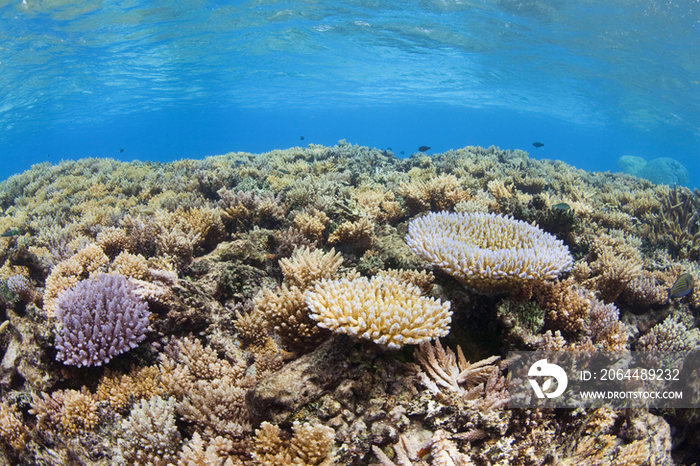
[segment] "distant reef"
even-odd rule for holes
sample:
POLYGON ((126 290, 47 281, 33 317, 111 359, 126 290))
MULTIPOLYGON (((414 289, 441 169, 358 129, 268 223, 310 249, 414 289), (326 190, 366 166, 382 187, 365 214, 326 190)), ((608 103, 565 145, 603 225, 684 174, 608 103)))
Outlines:
POLYGON ((689 179, 689 172, 682 164, 674 159, 665 157, 653 159, 647 162, 645 159, 636 156, 624 155, 618 161, 618 165, 623 172, 642 178, 644 178, 658 184, 665 184, 670 185, 687 183, 689 179))
POLYGON ((508 409, 506 354, 510 351, 689 351, 700 342, 700 290, 692 286, 700 281, 700 192, 672 185, 687 180, 687 171, 672 159, 620 160, 626 171, 638 175, 585 172, 559 161, 531 159, 525 151, 471 146, 438 154, 417 153, 403 160, 386 151, 340 142, 332 148, 313 144, 260 154, 238 153, 169 163, 128 163, 96 158, 39 165, 0 184, 0 464, 169 465, 403 465, 688 464, 700 456, 696 411, 634 408, 605 404, 569 409, 508 409))

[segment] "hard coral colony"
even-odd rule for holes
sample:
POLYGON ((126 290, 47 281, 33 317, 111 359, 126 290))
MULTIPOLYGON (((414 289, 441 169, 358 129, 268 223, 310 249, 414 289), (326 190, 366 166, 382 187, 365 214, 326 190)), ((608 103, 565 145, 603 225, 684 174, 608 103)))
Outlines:
POLYGON ((340 142, 334 147, 312 145, 256 155, 241 153, 157 165, 94 159, 39 165, 0 184, 0 231, 14 233, 0 236, 0 355, 0 462, 5 464, 266 465, 407 465, 684 464, 698 454, 697 419, 691 415, 598 407, 559 411, 508 409, 504 357, 508 350, 689 350, 697 347, 700 294, 693 285, 700 276, 696 240, 700 193, 621 175, 583 172, 560 162, 531 160, 525 152, 473 147, 399 160, 389 152, 340 142))

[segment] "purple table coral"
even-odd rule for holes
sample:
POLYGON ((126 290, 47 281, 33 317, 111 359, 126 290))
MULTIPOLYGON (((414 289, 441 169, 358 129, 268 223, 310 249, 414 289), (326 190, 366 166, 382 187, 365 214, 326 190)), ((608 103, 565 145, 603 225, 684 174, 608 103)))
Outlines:
POLYGON ((150 313, 146 302, 134 294, 134 286, 122 275, 101 273, 94 278, 81 281, 71 289, 64 292, 58 297, 55 313, 59 320, 55 345, 57 350, 56 359, 67 365, 84 366, 99 366, 110 361, 115 356, 136 347, 138 343, 145 339, 145 333, 150 330, 148 317, 150 313))

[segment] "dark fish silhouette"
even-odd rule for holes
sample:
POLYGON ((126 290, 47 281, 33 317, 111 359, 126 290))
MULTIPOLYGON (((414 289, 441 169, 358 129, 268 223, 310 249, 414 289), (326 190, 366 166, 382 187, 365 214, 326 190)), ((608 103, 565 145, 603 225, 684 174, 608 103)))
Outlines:
POLYGON ((428 146, 421 146, 417 149, 421 152, 424 152, 432 148, 428 146))
POLYGON ((304 136, 302 136, 301 135, 300 140, 304 140, 304 136))
POLYGON ((119 153, 120 151, 120 153, 124 152, 124 149, 120 149, 119 153))
POLYGON ((403 155, 406 153, 403 151, 401 151, 400 154, 403 155))
POLYGON ((688 294, 692 291, 694 284, 694 280, 692 275, 688 273, 683 273, 685 274, 680 275, 673 285, 668 291, 668 297, 667 302, 674 298, 679 298, 684 296, 688 294))
POLYGON ((543 143, 539 142, 534 142, 531 144, 537 148, 543 147, 544 145, 543 143))
POLYGON ((566 203, 562 202, 552 206, 552 209, 557 210, 567 211, 570 210, 570 205, 566 203))

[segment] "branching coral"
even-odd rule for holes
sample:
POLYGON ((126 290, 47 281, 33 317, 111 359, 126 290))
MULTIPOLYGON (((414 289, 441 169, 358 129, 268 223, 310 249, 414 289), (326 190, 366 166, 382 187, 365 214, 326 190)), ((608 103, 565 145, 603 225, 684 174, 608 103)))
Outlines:
POLYGON ((328 244, 349 244, 354 246, 361 250, 369 249, 375 243, 376 239, 372 222, 368 218, 364 218, 356 222, 345 222, 339 226, 337 230, 329 237, 328 244))
POLYGON ((303 247, 296 250, 290 259, 283 258, 279 262, 280 267, 284 275, 285 283, 291 286, 295 286, 304 291, 322 279, 335 279, 337 276, 337 270, 343 262, 342 253, 335 253, 334 249, 325 254, 322 250, 313 250, 303 247))
POLYGON ((4 402, 0 402, 0 443, 5 451, 9 449, 9 453, 16 454, 22 451, 29 436, 29 431, 24 424, 20 414, 14 406, 9 405, 4 402))
POLYGON ((292 427, 292 438, 283 438, 279 427, 264 421, 256 432, 254 450, 252 454, 254 465, 263 466, 291 465, 298 466, 330 466, 334 460, 331 451, 335 432, 332 428, 321 425, 313 425, 306 423, 295 422, 292 427))
POLYGON ((176 409, 183 419, 194 426, 205 439, 221 436, 232 439, 236 455, 243 455, 247 450, 248 435, 252 430, 248 418, 248 414, 245 404, 246 388, 256 383, 256 370, 246 374, 247 364, 243 361, 233 364, 218 357, 215 351, 208 347, 203 347, 199 341, 188 338, 172 342, 166 349, 167 356, 162 358, 160 366, 162 384, 167 392, 177 398, 176 409))
POLYGON ((115 458, 116 465, 153 466, 165 466, 175 462, 177 449, 180 442, 180 435, 175 424, 174 410, 175 398, 164 400, 157 395, 148 400, 142 399, 140 404, 131 413, 128 419, 123 421, 121 426, 122 437, 118 442, 118 452, 115 458))
POLYGON ((331 221, 323 211, 318 211, 313 215, 306 213, 299 213, 294 219, 294 223, 299 230, 311 240, 321 243, 323 239, 323 233, 331 221))
POLYGON ((318 322, 319 326, 336 332, 349 334, 371 340, 378 344, 397 349, 406 344, 416 344, 447 335, 452 315, 449 302, 442 303, 436 299, 422 297, 417 287, 390 277, 377 276, 369 279, 362 277, 351 280, 345 279, 333 281, 324 280, 317 284, 312 291, 306 292, 306 302, 311 311, 310 317, 318 322))
POLYGON ((700 244, 700 225, 698 221, 700 217, 700 192, 696 188, 693 192, 684 187, 678 187, 674 185, 674 189, 670 191, 664 199, 659 215, 654 221, 650 236, 653 241, 668 244, 670 250, 681 257, 697 257, 700 244))
POLYGON ((132 398, 140 399, 144 398, 148 399, 156 395, 164 395, 165 389, 161 383, 161 375, 157 366, 147 366, 132 370, 129 374, 125 374, 121 375, 108 371, 101 380, 93 397, 99 402, 108 402, 113 411, 122 412, 129 406, 132 398))
POLYGON ((291 347, 308 348, 316 344, 325 336, 309 315, 309 310, 305 302, 304 292, 296 286, 287 287, 284 283, 281 288, 275 292, 266 289, 262 289, 262 294, 255 298, 255 310, 264 314, 266 323, 281 339, 284 344, 291 347))
POLYGON ((189 443, 185 445, 179 455, 178 466, 227 466, 242 465, 243 463, 234 457, 229 456, 234 448, 231 440, 218 436, 208 441, 203 440, 199 434, 195 431, 189 443))
POLYGON ((531 225, 506 217, 490 214, 447 213, 443 212, 429 214, 411 221, 406 241, 413 252, 449 273, 467 286, 482 292, 502 291, 511 288, 516 284, 534 280, 539 281, 553 279, 563 272, 572 268, 573 260, 566 246, 554 237, 531 225))
POLYGON ((655 326, 646 334, 639 339, 636 347, 637 351, 682 352, 692 350, 700 341, 700 331, 696 328, 690 329, 688 325, 681 320, 680 316, 676 315, 667 317, 662 323, 655 326))
POLYGON ((33 401, 30 413, 37 417, 37 424, 40 429, 56 429, 74 436, 94 428, 98 422, 98 407, 90 393, 83 387, 82 391, 70 390, 58 390, 49 395, 43 392, 40 397, 34 394, 32 396, 33 401))
POLYGON ((57 300, 55 313, 61 324, 56 336, 56 359, 68 365, 85 366, 101 365, 108 362, 115 356, 136 347, 139 342, 145 339, 145 333, 150 330, 148 318, 150 314, 147 303, 134 294, 134 287, 124 276, 115 274, 99 274, 93 279, 82 281, 69 290, 62 293, 57 300))
POLYGON ((82 279, 86 279, 90 274, 101 270, 105 268, 109 262, 109 258, 104 253, 100 247, 94 244, 89 244, 82 249, 70 258, 59 263, 52 269, 51 274, 47 277, 43 300, 44 300, 44 308, 51 316, 55 311, 56 301, 60 294, 76 285, 82 279))
POLYGON ((472 364, 464 356, 461 347, 457 346, 457 355, 450 349, 444 350, 438 339, 433 346, 430 342, 424 342, 414 352, 414 357, 419 363, 418 373, 422 383, 434 394, 441 393, 443 388, 455 394, 464 401, 477 400, 480 409, 497 409, 507 404, 507 395, 505 391, 505 380, 498 366, 493 364, 500 358, 496 355, 472 364))
POLYGON ((456 176, 449 174, 443 174, 425 181, 414 180, 409 183, 402 183, 397 193, 404 198, 404 202, 410 214, 413 214, 430 209, 439 210, 450 210, 458 203, 466 200, 470 198, 469 194, 460 187, 460 183, 456 176))
POLYGON ((548 283, 543 283, 536 286, 534 294, 538 303, 545 311, 545 324, 550 328, 571 334, 583 330, 588 319, 591 308, 592 295, 586 290, 575 285, 572 278, 554 284, 548 283))
POLYGON ((630 240, 623 237, 606 235, 601 235, 596 238, 592 246, 594 260, 589 265, 594 276, 583 283, 588 287, 597 290, 601 299, 607 302, 614 302, 631 281, 641 276, 643 268, 643 261, 638 250, 629 244, 630 240))
POLYGON ((401 281, 410 283, 416 286, 420 289, 422 294, 429 294, 433 287, 434 276, 432 272, 402 269, 388 269, 386 270, 379 271, 377 275, 391 277, 401 281))

